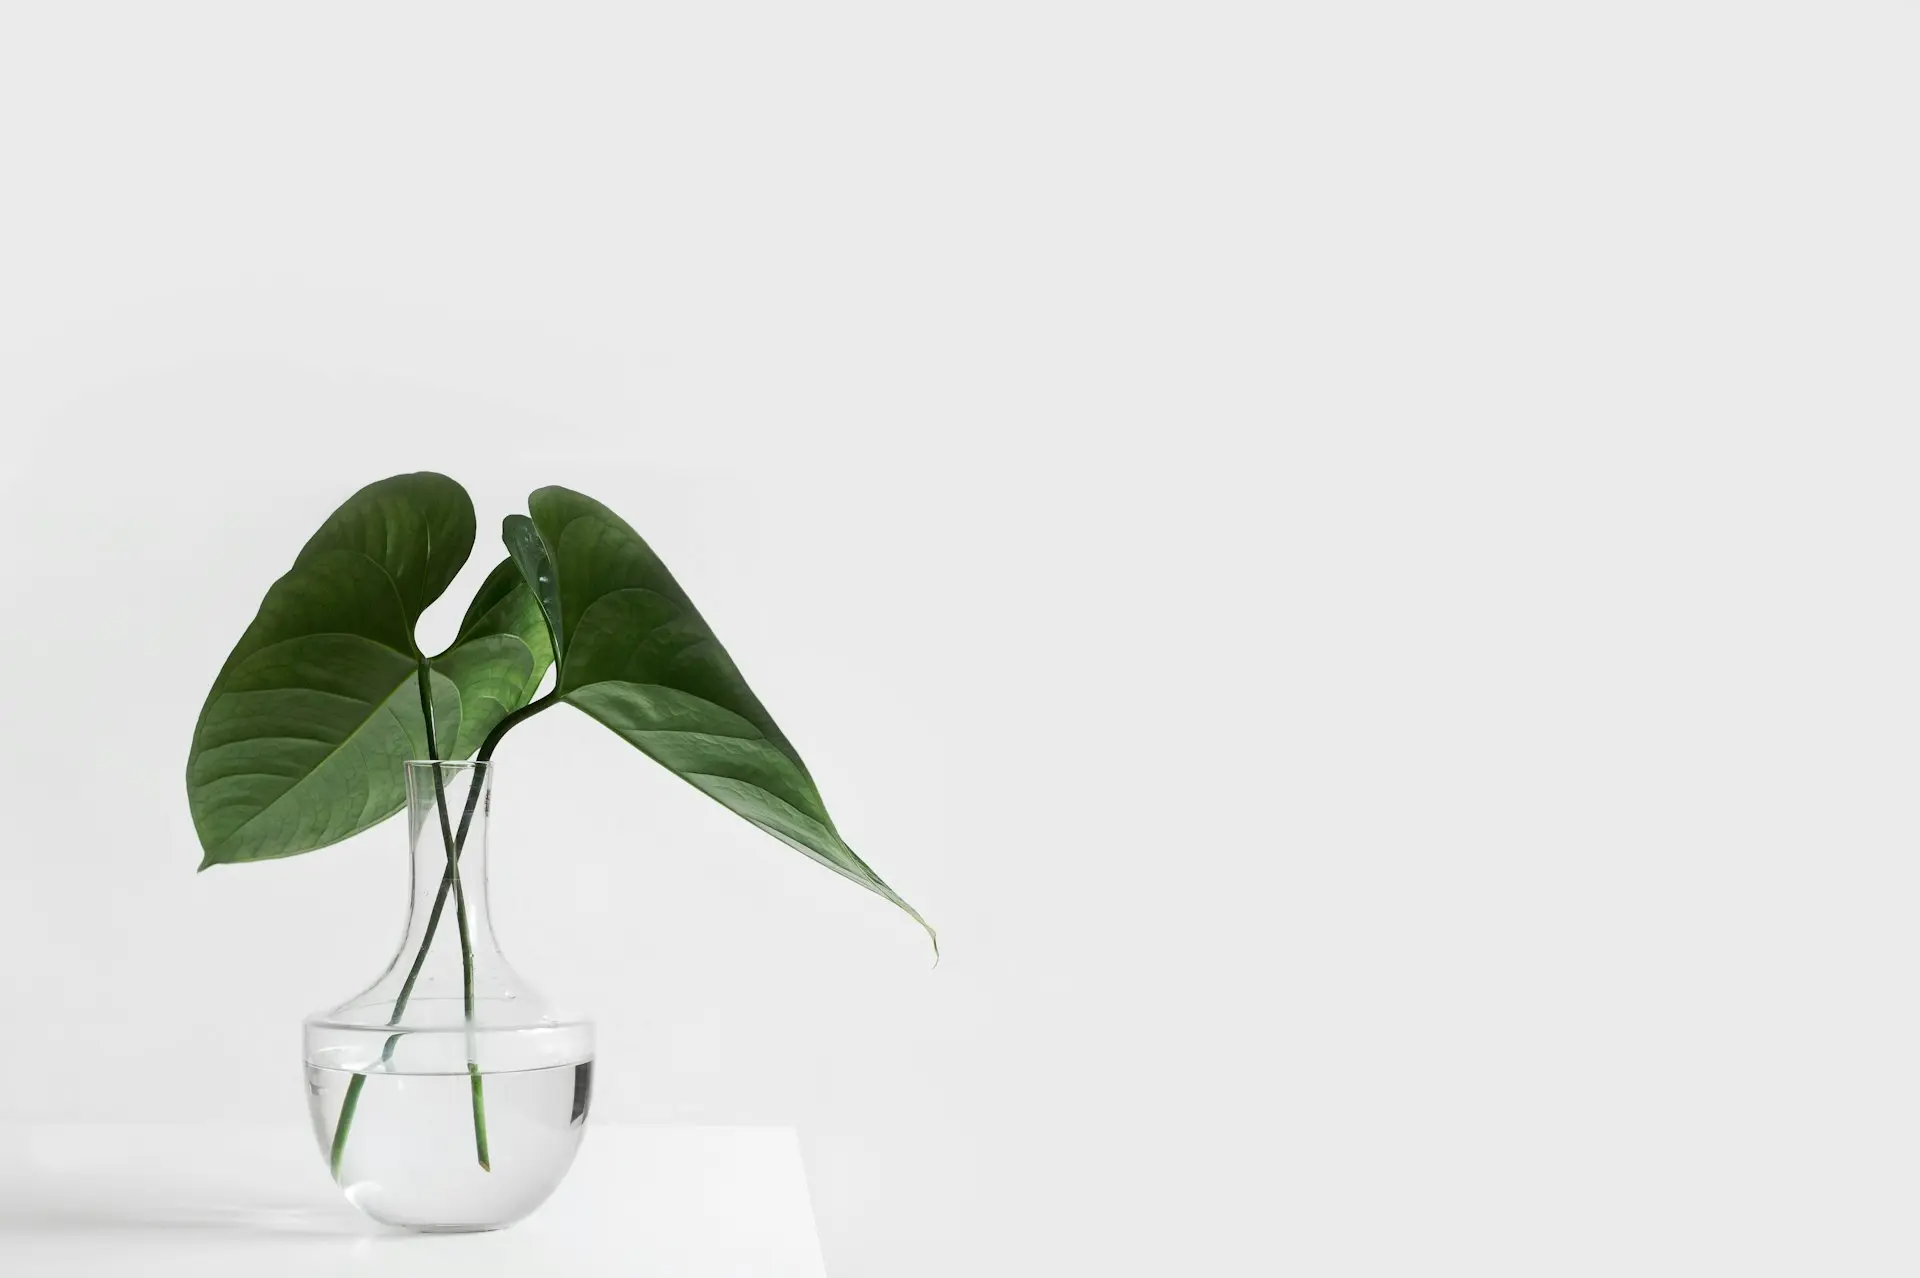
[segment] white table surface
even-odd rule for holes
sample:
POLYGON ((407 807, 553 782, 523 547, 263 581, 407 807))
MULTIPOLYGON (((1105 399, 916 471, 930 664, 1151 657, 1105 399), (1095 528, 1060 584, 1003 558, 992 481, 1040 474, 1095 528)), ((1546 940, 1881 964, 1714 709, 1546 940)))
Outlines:
POLYGON ((824 1278, 797 1139, 789 1128, 590 1126, 573 1170, 551 1199, 527 1220, 505 1230, 481 1234, 425 1236, 378 1226, 347 1205, 327 1175, 312 1136, 304 1127, 186 1127, 158 1125, 0 1126, 0 1275, 15 1278, 45 1274, 287 1278, 309 1275, 408 1275, 412 1278, 564 1275, 671 1275, 675 1278, 824 1278))

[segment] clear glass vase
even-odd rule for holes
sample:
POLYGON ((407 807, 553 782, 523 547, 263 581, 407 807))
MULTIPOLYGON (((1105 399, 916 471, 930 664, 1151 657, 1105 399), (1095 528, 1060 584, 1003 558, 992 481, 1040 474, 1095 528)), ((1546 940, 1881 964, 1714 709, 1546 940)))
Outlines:
POLYGON ((413 886, 408 925, 399 951, 383 975, 360 995, 305 1022, 304 1046, 310 1113, 321 1151, 348 1201, 379 1222, 425 1231, 470 1231, 503 1227, 530 1213, 554 1191, 575 1158, 590 1103, 594 1041, 591 1022, 557 1012, 508 965, 495 940, 486 894, 491 764, 412 761, 406 767, 413 886))

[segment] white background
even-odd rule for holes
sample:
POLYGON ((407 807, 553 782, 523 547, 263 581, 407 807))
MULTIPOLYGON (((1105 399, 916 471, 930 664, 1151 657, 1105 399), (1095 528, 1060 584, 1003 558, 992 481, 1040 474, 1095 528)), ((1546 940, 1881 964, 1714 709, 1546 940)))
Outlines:
POLYGON ((401 926, 404 833, 394 824, 308 858, 199 874, 181 775, 198 703, 264 591, 334 502, 372 477, 431 466, 473 492, 484 542, 425 635, 443 641, 497 549, 488 533, 540 483, 581 487, 628 516, 675 569, 810 762, 849 840, 942 930, 940 967, 905 917, 750 829, 567 710, 532 720, 500 752, 495 920, 519 968, 601 1020, 603 1117, 799 1125, 833 1274, 1897 1273, 1915 1269, 1917 906, 1916 313, 1916 18, 1903 4, 950 5, 946 6, 12 6, 0 20, 0 451, 8 591, 0 745, 0 1118, 298 1117, 297 1021, 375 974, 401 926))

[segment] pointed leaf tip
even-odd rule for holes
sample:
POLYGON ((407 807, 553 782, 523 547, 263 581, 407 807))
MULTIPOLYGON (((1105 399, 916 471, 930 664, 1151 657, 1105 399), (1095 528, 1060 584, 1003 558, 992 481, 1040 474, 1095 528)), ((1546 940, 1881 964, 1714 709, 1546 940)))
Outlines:
POLYGON ((544 487, 529 495, 527 516, 510 516, 502 529, 510 554, 547 611, 559 667, 554 696, 582 711, 700 791, 766 833, 900 907, 926 930, 938 963, 938 935, 840 838, 806 764, 664 563, 632 527, 600 502, 567 488, 544 487))

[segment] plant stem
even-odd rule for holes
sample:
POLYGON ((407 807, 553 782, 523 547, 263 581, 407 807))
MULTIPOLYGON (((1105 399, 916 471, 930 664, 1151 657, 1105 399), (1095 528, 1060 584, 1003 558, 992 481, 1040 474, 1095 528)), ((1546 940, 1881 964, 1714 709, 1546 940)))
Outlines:
MULTIPOLYGON (((481 790, 478 777, 470 786, 459 825, 451 841, 449 864, 432 905, 422 940, 390 1015, 389 1025, 397 1025, 402 1018, 437 931, 448 896, 458 883, 457 865, 464 848, 478 804, 481 790)), ((330 1169, 336 1181, 339 1176, 345 1146, 367 1075, 358 1072, 351 1078, 342 1106, 330 1152, 330 1169)), ((513 726, 556 703, 557 693, 551 693, 509 714, 489 733, 476 755, 477 763, 488 763, 504 735, 513 726)), ((482 1090, 479 1073, 470 1061, 469 1067, 474 1103, 477 1147, 482 1167, 488 1166, 482 1090)), ((389 1064, 402 1034, 391 1034, 382 1048, 380 1065, 389 1064)), ((423 663, 423 709, 428 727, 429 752, 437 760, 431 725, 430 702, 426 700, 423 663)), ((463 944, 463 963, 467 980, 468 1015, 471 1016, 470 953, 463 944)), ((445 832, 446 808, 436 767, 436 796, 445 832)))
MULTIPOLYGON (((450 879, 453 888, 462 966, 463 1009, 466 1032, 477 1160, 482 1170, 490 1170, 484 1108, 483 1085, 475 1057, 474 1017, 475 1009, 473 955, 464 890, 458 871, 458 853, 446 801, 443 776, 433 728, 430 684, 428 663, 423 659, 418 667, 419 685, 438 815, 448 867, 443 883, 450 879)), ((484 786, 477 774, 469 781, 469 796, 477 794, 484 786)))

